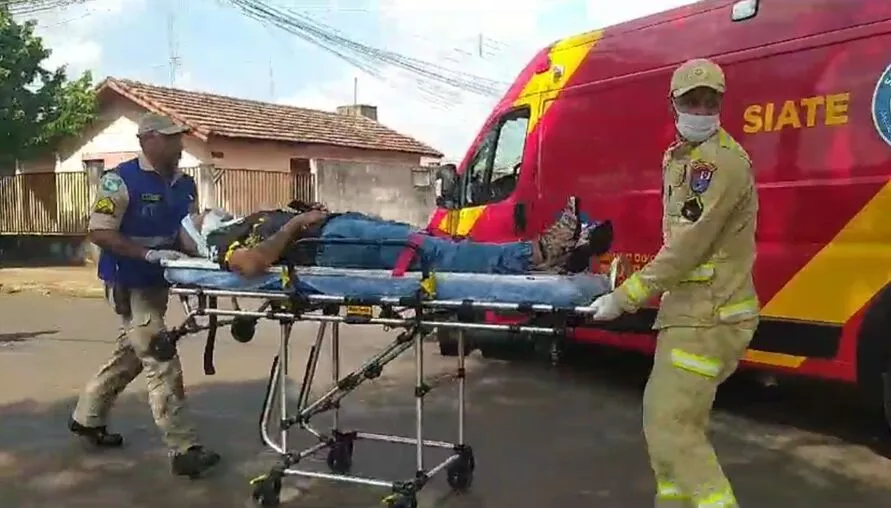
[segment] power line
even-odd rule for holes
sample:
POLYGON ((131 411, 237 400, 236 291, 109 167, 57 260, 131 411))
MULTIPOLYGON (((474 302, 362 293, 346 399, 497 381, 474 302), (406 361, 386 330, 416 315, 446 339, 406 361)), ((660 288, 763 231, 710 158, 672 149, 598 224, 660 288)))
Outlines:
POLYGON ((92 2, 93 0, 0 0, 0 7, 7 9, 9 13, 15 16, 27 16, 37 14, 81 4, 92 2))
POLYGON ((447 85, 459 90, 473 93, 487 97, 495 97, 500 96, 504 83, 476 76, 466 72, 443 67, 436 64, 367 45, 341 35, 335 30, 306 15, 273 6, 266 1, 258 0, 226 0, 252 19, 274 25, 332 53, 369 74, 379 78, 383 77, 381 72, 383 65, 390 65, 413 74, 418 77, 434 82, 447 85))

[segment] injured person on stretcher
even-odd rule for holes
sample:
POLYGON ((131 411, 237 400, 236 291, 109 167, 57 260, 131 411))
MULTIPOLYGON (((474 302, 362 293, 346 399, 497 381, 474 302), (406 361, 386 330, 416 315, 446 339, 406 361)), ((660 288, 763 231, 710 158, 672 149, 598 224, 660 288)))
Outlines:
MULTIPOLYGON (((609 249, 612 239, 611 222, 582 224, 574 199, 570 199, 555 222, 535 240, 503 243, 486 243, 433 236, 409 224, 377 218, 355 212, 331 213, 322 204, 294 201, 282 209, 260 211, 243 218, 236 218, 222 210, 214 209, 188 215, 182 221, 181 247, 187 253, 212 260, 225 269, 246 277, 260 276, 270 267, 287 262, 297 266, 315 266, 352 269, 398 269, 406 247, 394 245, 373 245, 374 242, 402 242, 415 244, 431 270, 443 272, 506 274, 549 273, 578 273, 588 269, 592 256, 599 256, 609 249), (325 239, 360 240, 362 244, 324 243, 325 239), (297 241, 306 239, 320 239, 316 241, 297 241)), ((416 254, 402 270, 418 270, 419 262, 416 254)))

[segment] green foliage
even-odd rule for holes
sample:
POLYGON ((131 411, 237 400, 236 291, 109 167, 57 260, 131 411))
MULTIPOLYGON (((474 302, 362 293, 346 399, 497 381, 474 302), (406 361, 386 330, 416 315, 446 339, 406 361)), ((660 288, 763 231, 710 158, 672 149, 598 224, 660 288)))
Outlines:
POLYGON ((14 166, 16 160, 25 160, 41 155, 52 149, 66 137, 78 134, 95 116, 96 102, 91 73, 87 72, 76 80, 68 80, 64 67, 52 72, 43 67, 43 63, 50 55, 50 51, 44 47, 41 39, 34 34, 34 22, 16 23, 6 8, 0 6, 0 170, 14 166))

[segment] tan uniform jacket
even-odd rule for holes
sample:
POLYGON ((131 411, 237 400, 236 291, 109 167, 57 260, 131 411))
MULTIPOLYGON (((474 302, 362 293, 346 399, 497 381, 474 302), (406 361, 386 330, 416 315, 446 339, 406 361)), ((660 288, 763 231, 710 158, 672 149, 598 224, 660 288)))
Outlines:
POLYGON ((654 329, 675 326, 712 326, 720 322, 731 323, 757 318, 759 306, 753 283, 752 271, 755 257, 755 237, 758 200, 750 158, 743 148, 721 128, 713 137, 698 145, 677 143, 666 151, 663 163, 663 245, 653 260, 626 280, 616 291, 619 303, 626 312, 634 312, 656 294, 663 293, 654 329))

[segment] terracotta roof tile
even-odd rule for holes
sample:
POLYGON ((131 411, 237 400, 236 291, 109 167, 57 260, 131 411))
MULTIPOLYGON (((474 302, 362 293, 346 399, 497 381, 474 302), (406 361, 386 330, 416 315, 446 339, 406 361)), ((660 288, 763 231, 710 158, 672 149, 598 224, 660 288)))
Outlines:
POLYGON ((441 153, 428 145, 393 130, 373 120, 363 117, 243 99, 199 92, 188 91, 114 78, 107 78, 98 89, 110 88, 147 107, 175 118, 206 137, 212 135, 236 138, 261 139, 305 143, 315 143, 375 150, 398 151, 438 157, 442 157, 441 153))

